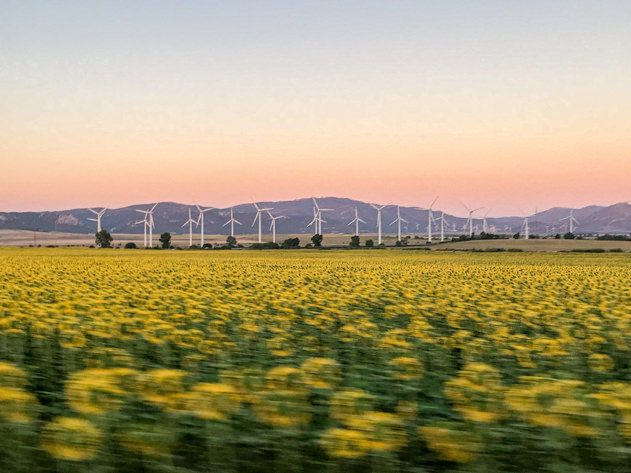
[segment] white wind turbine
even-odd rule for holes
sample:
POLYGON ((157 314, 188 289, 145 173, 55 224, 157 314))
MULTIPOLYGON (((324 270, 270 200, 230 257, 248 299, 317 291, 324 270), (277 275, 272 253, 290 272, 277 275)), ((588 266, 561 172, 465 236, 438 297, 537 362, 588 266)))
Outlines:
POLYGON ((316 208, 314 206, 313 209, 313 219, 306 225, 307 228, 314 224, 314 234, 318 234, 318 223, 319 215, 316 208))
POLYGON ((433 218, 433 206, 439 197, 437 196, 432 202, 427 210, 428 210, 428 243, 432 243, 432 224, 434 219, 433 218))
POLYGON ((573 209, 570 210, 570 215, 567 217, 562 218, 561 221, 566 220, 568 220, 569 226, 569 231, 570 233, 574 233, 574 226, 575 222, 578 226, 579 223, 577 219, 573 216, 573 209))
POLYGON ((284 216, 278 216, 274 217, 268 209, 267 212, 271 220, 270 229, 272 232, 272 239, 273 243, 276 243, 276 220, 284 218, 287 218, 284 216))
POLYGON ((369 204, 375 209, 377 210, 377 216, 378 238, 378 245, 382 245, 382 232, 381 215, 381 211, 388 205, 377 206, 379 205, 373 204, 369 204))
POLYGON ((398 237, 397 241, 401 241, 401 222, 409 223, 404 219, 400 216, 400 208, 401 207, 397 206, 397 218, 389 225, 393 225, 394 223, 398 223, 398 237))
POLYGON ((333 209, 326 209, 320 208, 315 198, 312 198, 313 201, 316 209, 317 209, 316 232, 318 234, 322 235, 322 223, 328 223, 322 219, 322 212, 329 211, 333 211, 333 209))
POLYGON ((237 223, 238 225, 242 225, 242 223, 233 218, 233 209, 231 206, 230 211, 230 220, 223 224, 223 226, 230 224, 231 231, 230 236, 234 237, 234 223, 237 223))
POLYGON ((529 239, 529 218, 530 217, 526 216, 522 224, 522 228, 524 231, 524 237, 525 239, 529 239))
POLYGON ((199 215, 197 223, 199 225, 201 225, 200 234, 200 245, 203 249, 204 243, 204 213, 206 212, 214 209, 213 207, 203 208, 198 205, 196 205, 197 210, 199 211, 199 215))
POLYGON ((198 225, 198 220, 193 220, 191 216, 191 211, 189 207, 188 212, 188 220, 181 226, 184 227, 189 224, 189 246, 192 246, 193 242, 192 237, 193 239, 193 229, 192 231, 193 224, 198 225))
POLYGON ((147 214, 145 214, 143 220, 141 220, 137 222, 134 223, 134 225, 141 224, 142 222, 144 229, 144 246, 146 249, 147 245, 147 227, 149 222, 148 219, 147 214))
POLYGON ((472 238, 473 234, 473 219, 472 217, 473 213, 483 208, 470 209, 463 203, 461 204, 467 209, 469 213, 467 223, 469 227, 469 238, 472 238))
POLYGON ((107 209, 105 208, 99 211, 94 210, 91 208, 87 209, 96 215, 96 218, 87 218, 87 220, 93 221, 97 222, 97 232, 101 232, 101 217, 103 216, 107 209))
POLYGON ((441 211, 441 215, 440 218, 436 219, 440 222, 440 232, 441 236, 440 237, 440 241, 443 242, 444 240, 444 228, 446 220, 445 220, 443 211, 441 211))
POLYGON ((356 206, 355 208, 355 218, 347 225, 353 225, 351 224, 355 223, 355 235, 359 235, 359 231, 358 226, 359 222, 366 224, 366 222, 358 217, 358 211, 356 206))
POLYGON ((490 209, 484 214, 483 219, 483 232, 488 233, 488 225, 487 220, 486 218, 489 213, 491 209, 490 209))
MULTIPOLYGON (((149 210, 136 210, 139 212, 145 214, 145 234, 147 226, 149 229, 149 247, 152 248, 152 243, 153 239, 152 237, 153 233, 152 233, 154 226, 155 228, 153 217, 153 212, 158 204, 159 203, 155 203, 149 210)), ((145 237, 145 247, 147 246, 146 235, 145 237)))
POLYGON ((258 226, 258 242, 262 244, 262 222, 261 213, 264 212, 268 212, 274 208, 259 208, 258 204, 253 202, 253 204, 255 207, 257 211, 256 215, 252 224, 252 226, 258 221, 259 225, 258 226))

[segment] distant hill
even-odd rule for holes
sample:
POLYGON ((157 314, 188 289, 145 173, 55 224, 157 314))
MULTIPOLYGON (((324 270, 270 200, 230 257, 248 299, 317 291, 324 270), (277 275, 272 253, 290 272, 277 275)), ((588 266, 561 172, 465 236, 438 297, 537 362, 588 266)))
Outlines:
MULTIPOLYGON (((0 212, 0 229, 13 229, 78 233, 95 233, 97 224, 87 219, 95 216, 86 208, 40 212, 0 212)), ((355 207, 366 224, 360 224, 360 232, 375 234, 377 225, 377 212, 368 203, 345 198, 327 197, 318 199, 319 207, 333 210, 323 213, 323 233, 353 233, 354 225, 347 225, 354 217, 355 207)), ((631 205, 627 203, 619 203, 609 206, 590 206, 574 210, 574 216, 579 222, 575 227, 575 233, 631 233, 631 205)), ((273 214, 288 217, 277 221, 277 233, 311 233, 314 226, 307 227, 313 216, 313 201, 305 198, 290 201, 260 202, 259 207, 273 207, 273 214)), ((190 207, 195 219, 198 213, 194 206, 171 202, 159 202, 154 212, 155 233, 169 232, 175 234, 184 233, 183 223, 187 220, 190 207)), ((102 219, 102 227, 113 233, 143 233, 143 224, 136 224, 144 215, 136 211, 150 208, 154 203, 147 203, 115 209, 108 209, 102 219)), ((570 208, 554 207, 529 217, 530 233, 547 234, 562 233, 568 230, 567 221, 560 220, 570 214, 570 208)), ((401 217, 409 222, 402 225, 402 233, 410 235, 427 233, 428 211, 410 207, 400 207, 401 217)), ((229 226, 222 226, 229 218, 230 208, 211 210, 205 214, 205 232, 209 234, 229 234, 229 226)), ((234 218, 243 224, 235 226, 235 234, 250 234, 256 232, 252 224, 256 211, 251 203, 233 206, 234 218)), ((488 229, 491 233, 511 234, 522 230, 523 217, 509 216, 487 219, 488 229)), ((445 232, 451 235, 467 233, 465 218, 445 214, 445 232)), ((382 212, 382 232, 390 234, 396 232, 396 226, 391 224, 396 218, 397 206, 388 206, 382 212)), ((482 212, 475 214, 474 229, 477 234, 482 231, 482 212)), ((264 214, 263 223, 265 232, 269 232, 270 218, 264 214)), ((440 218, 440 212, 434 211, 434 218, 440 218)), ((438 222, 433 231, 439 232, 438 222)))

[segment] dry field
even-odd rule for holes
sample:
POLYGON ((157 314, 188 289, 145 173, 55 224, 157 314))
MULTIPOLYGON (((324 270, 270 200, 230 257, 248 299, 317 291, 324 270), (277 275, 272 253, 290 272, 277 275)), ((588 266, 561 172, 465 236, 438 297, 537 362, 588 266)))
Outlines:
MULTIPOLYGON (((631 252, 631 242, 619 241, 573 240, 557 240, 553 239, 525 240, 505 239, 501 240, 481 240, 436 244, 431 245, 431 250, 480 250, 500 248, 505 250, 514 249, 520 249, 524 251, 545 252, 603 249, 607 251, 614 249, 621 249, 625 252, 631 252)), ((59 246, 82 246, 86 247, 94 244, 94 238, 92 234, 83 234, 52 232, 36 232, 24 230, 0 230, 0 246, 46 246, 50 245, 59 246)), ((128 242, 133 242, 140 248, 143 244, 143 234, 113 234, 114 239, 113 246, 123 246, 128 242)), ((348 245, 351 235, 345 234, 325 234, 323 246, 344 246, 348 245)), ((311 234, 277 234, 277 243, 289 238, 299 237, 302 246, 310 242, 311 234)), ((172 235, 172 245, 180 247, 187 247, 189 243, 189 234, 172 235)), ((258 241, 258 235, 254 234, 236 236, 238 242, 247 246, 258 241)), ((215 245, 225 243, 227 235, 205 235, 205 242, 215 245)), ((421 239, 410 239, 408 248, 426 248, 426 240, 423 236, 421 239)), ((394 246, 397 237, 393 235, 383 235, 382 239, 386 246, 394 246)), ((377 244, 377 235, 363 234, 359 236, 363 247, 366 240, 371 239, 377 244)), ((200 244, 200 236, 198 232, 192 236, 194 244, 200 244)), ((159 233, 154 236, 154 247, 159 246, 159 233)), ((263 234, 263 241, 271 241, 271 235, 263 234)))

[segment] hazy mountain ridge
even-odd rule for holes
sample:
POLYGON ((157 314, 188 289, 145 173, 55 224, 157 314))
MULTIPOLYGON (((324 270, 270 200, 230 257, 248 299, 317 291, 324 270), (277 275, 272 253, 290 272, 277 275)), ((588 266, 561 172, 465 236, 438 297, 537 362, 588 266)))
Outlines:
MULTIPOLYGON (((0 229, 13 229, 81 233, 95 233, 97 224, 87 219, 96 217, 86 207, 66 210, 39 212, 0 212, 0 229)), ((360 233, 376 233, 377 223, 377 211, 368 203, 346 198, 326 197, 317 199, 320 207, 334 210, 322 213, 324 233, 354 233, 354 225, 347 225, 354 218, 356 206, 360 218, 367 223, 360 225, 360 233)), ((625 202, 606 206, 593 205, 574 210, 574 217, 580 222, 575 225, 575 233, 631 233, 631 205, 625 202)), ((307 227, 313 218, 313 202, 308 197, 289 201, 259 202, 259 208, 272 207, 273 216, 283 215, 287 218, 277 220, 277 233, 313 233, 313 226, 307 227)), ((198 217, 196 206, 170 202, 160 202, 154 212, 154 234, 165 232, 176 234, 186 233, 187 229, 181 227, 188 217, 190 208, 194 219, 198 217)), ((143 233, 143 225, 135 223, 143 219, 143 214, 136 211, 149 209, 154 203, 148 203, 107 210, 102 219, 102 227, 113 233, 143 233)), ((560 220, 570 215, 570 208, 554 207, 529 216, 530 232, 542 234, 564 233, 568 229, 567 220, 560 220)), ((428 212, 414 207, 400 206, 400 216, 408 222, 402 224, 402 234, 427 234, 428 212)), ((251 234, 258 231, 258 226, 251 226, 257 211, 251 202, 233 206, 234 218, 243 224, 235 226, 235 234, 251 234)), ((492 233, 514 233, 523 230, 524 216, 508 216, 504 217, 487 217, 488 230, 492 233)), ((230 208, 211 210, 205 214, 205 233, 210 234, 229 234, 229 226, 222 226, 229 219, 230 208)), ((390 205, 382 210, 382 230, 384 234, 393 234, 397 232, 396 224, 392 224, 397 215, 397 205, 390 205)), ((466 218, 445 214, 445 232, 452 235, 466 233, 466 218)), ((474 230, 478 233, 482 231, 482 218, 484 214, 484 208, 474 215, 474 230)), ((263 232, 269 233, 270 220, 266 212, 263 217, 263 232)), ((436 222, 433 231, 436 236, 440 231, 440 222, 436 222)), ((434 219, 440 218, 440 211, 434 210, 434 219)))

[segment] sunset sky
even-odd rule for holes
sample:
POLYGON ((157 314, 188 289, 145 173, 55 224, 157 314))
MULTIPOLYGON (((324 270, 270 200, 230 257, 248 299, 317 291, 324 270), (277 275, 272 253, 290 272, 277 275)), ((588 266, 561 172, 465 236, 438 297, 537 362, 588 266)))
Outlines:
POLYGON ((53 1, 0 0, 0 211, 49 210, 90 206, 116 207, 159 200, 222 206, 256 200, 281 200, 313 196, 341 196, 376 202, 426 206, 439 194, 438 208, 464 215, 461 203, 494 209, 489 216, 514 215, 555 206, 581 206, 631 200, 631 1, 582 0, 410 1, 385 0, 243 1, 53 1))

